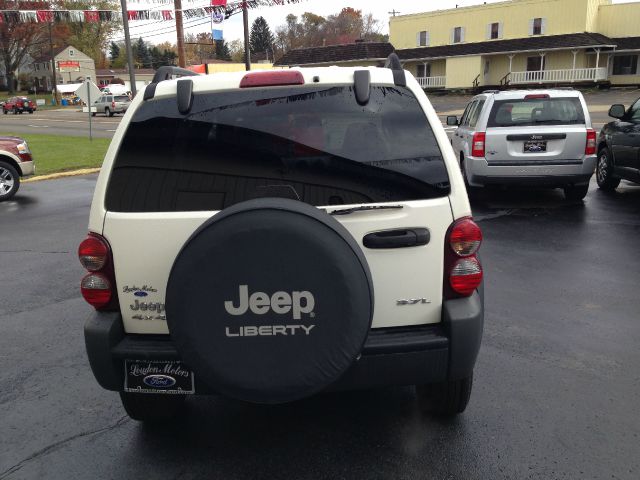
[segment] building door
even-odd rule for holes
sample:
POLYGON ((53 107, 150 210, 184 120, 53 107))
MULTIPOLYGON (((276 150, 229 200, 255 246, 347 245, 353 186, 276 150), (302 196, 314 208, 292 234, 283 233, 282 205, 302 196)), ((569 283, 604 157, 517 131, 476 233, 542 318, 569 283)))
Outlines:
POLYGON ((544 76, 544 57, 540 55, 535 56, 527 57, 527 80, 535 82, 536 81, 542 81, 544 76))

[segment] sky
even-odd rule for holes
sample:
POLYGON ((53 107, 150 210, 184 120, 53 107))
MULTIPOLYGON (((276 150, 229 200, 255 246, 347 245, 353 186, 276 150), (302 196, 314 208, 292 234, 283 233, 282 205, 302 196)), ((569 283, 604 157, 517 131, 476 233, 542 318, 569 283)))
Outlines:
MULTIPOLYGON (((396 0, 391 1, 371 0, 304 0, 297 4, 249 9, 249 26, 259 16, 263 16, 267 21, 273 33, 278 26, 285 23, 286 16, 291 13, 298 16, 308 11, 323 16, 338 13, 343 7, 348 6, 358 10, 362 10, 363 14, 370 13, 379 21, 382 33, 388 33, 388 20, 393 9, 402 14, 407 14, 444 9, 488 3, 494 3, 499 0, 396 0)), ((155 44, 167 41, 176 43, 175 24, 171 22, 150 25, 146 22, 130 22, 130 33, 132 41, 140 37, 149 42, 155 44)), ((228 42, 243 38, 242 14, 237 14, 213 28, 223 29, 224 40, 228 42)), ((196 33, 210 31, 211 23, 205 19, 184 20, 185 33, 196 33)), ((183 0, 183 9, 206 6, 210 2, 189 1, 183 0)), ((614 3, 624 3, 638 0, 614 0, 614 3)), ((136 3, 134 8, 142 10, 144 4, 136 3)), ((155 6, 150 3, 152 8, 159 8, 155 6)))

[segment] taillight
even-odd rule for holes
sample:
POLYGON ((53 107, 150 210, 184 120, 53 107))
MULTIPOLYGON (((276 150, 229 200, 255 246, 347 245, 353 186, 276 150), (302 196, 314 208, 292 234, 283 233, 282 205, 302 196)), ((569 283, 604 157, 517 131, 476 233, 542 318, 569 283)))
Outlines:
POLYGON ((304 78, 301 72, 296 70, 282 70, 280 71, 269 71, 250 73, 246 74, 242 79, 240 83, 240 88, 245 88, 271 86, 296 85, 304 85, 304 78))
POLYGON ((113 264, 110 246, 103 236, 90 232, 86 239, 81 242, 78 249, 78 254, 80 262, 85 269, 89 272, 81 281, 81 292, 84 299, 91 305, 98 310, 116 310, 118 306, 118 302, 113 264))
POLYGON ((482 241, 482 233, 477 224, 468 216, 453 223, 450 227, 445 238, 444 279, 443 291, 445 299, 470 296, 481 284, 483 277, 483 269, 476 256, 482 241))
POLYGON ((113 291, 112 285, 108 278, 102 274, 98 273, 89 273, 81 280, 81 292, 84 299, 97 310, 108 306, 111 302, 113 291))
POLYGON ((486 136, 485 132, 477 132, 473 134, 472 145, 472 156, 477 157, 485 157, 485 144, 486 136))
POLYGON ((586 143, 585 148, 585 155, 596 155, 596 146, 597 138, 596 131, 592 129, 587 129, 586 143))
POLYGON ((116 108, 116 104, 115 101, 112 101, 112 108, 116 109, 114 108, 116 108))
POLYGON ((100 271, 106 264, 109 257, 109 248, 104 239, 96 234, 90 234, 80 245, 78 249, 78 254, 80 262, 84 268, 91 272, 100 271))

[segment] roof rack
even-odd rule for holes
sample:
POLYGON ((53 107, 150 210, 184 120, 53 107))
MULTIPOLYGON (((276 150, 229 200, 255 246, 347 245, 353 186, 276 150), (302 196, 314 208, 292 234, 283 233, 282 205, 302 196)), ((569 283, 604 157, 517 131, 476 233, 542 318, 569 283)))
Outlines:
POLYGON ((492 89, 488 89, 490 90, 485 90, 481 93, 486 94, 496 94, 501 92, 500 90, 492 89))
POLYGON ((190 70, 179 67, 171 66, 163 66, 158 68, 155 74, 151 83, 157 83, 161 81, 168 80, 185 76, 195 76, 199 74, 190 70))
POLYGON ((402 66, 399 58, 395 52, 392 52, 388 57, 385 63, 385 68, 389 68, 392 70, 394 81, 395 86, 406 86, 406 78, 404 70, 402 66))

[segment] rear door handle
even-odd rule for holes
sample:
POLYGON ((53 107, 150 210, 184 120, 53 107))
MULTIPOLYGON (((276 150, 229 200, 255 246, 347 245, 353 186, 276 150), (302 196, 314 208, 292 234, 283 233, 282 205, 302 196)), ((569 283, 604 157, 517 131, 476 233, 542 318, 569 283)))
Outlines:
POLYGON ((428 229, 424 228, 406 228, 402 229, 397 229, 374 232, 366 235, 363 239, 363 243, 366 248, 373 249, 381 249, 402 248, 420 246, 428 244, 430 239, 430 233, 428 229))

